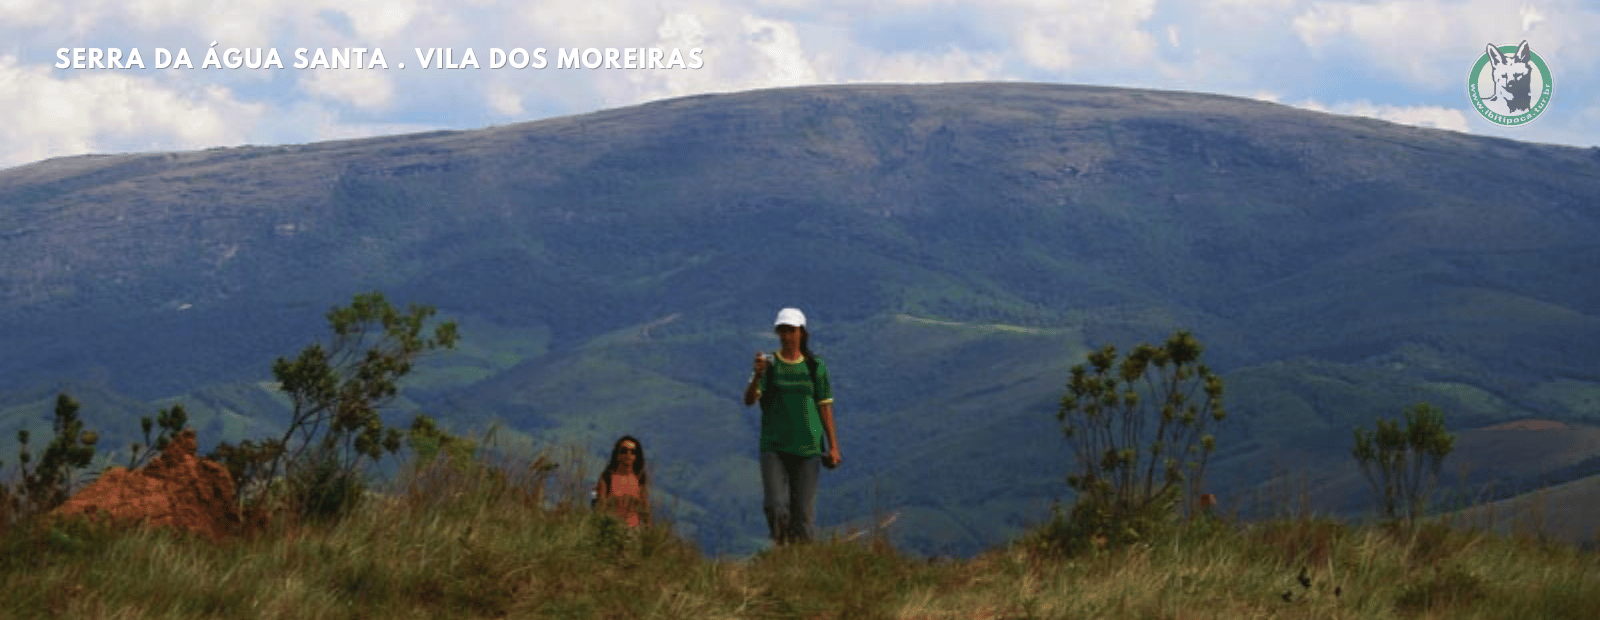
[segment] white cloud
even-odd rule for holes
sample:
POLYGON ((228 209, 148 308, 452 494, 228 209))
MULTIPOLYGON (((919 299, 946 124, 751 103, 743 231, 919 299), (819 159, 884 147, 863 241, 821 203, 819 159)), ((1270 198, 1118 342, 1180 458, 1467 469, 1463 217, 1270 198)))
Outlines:
POLYGON ((1439 106, 1397 106, 1385 104, 1377 104, 1364 100, 1346 101, 1325 105, 1314 100, 1306 100, 1292 105, 1296 107, 1329 113, 1368 117, 1403 124, 1464 132, 1472 132, 1466 114, 1458 109, 1439 106))
MULTIPOLYGON (((319 68, 299 71, 300 85, 304 91, 317 97, 343 102, 362 109, 370 110, 387 108, 394 99, 395 89, 387 71, 370 69, 355 69, 347 68, 335 69, 319 68)), ((385 59, 393 67, 399 64, 385 59)))
POLYGON ((595 73, 609 104, 620 104, 693 94, 815 84, 833 81, 836 76, 820 67, 826 61, 809 53, 794 23, 714 8, 695 14, 680 13, 667 16, 655 26, 656 39, 647 46, 680 50, 686 54, 693 48, 702 48, 703 66, 699 69, 664 69, 595 73))
POLYGON ((1457 87, 1485 44, 1510 45, 1525 37, 1526 30, 1543 21, 1546 14, 1555 16, 1533 41, 1537 54, 1590 66, 1599 49, 1592 34, 1600 29, 1600 15, 1593 5, 1564 0, 1543 3, 1536 9, 1530 4, 1516 5, 1498 0, 1469 0, 1449 3, 1438 0, 1389 0, 1375 3, 1337 2, 1316 2, 1293 19, 1293 30, 1315 58, 1342 56, 1364 63, 1374 74, 1399 77, 1410 83, 1433 89, 1457 87))
POLYGON ((499 115, 510 117, 520 117, 526 114, 523 102, 523 97, 520 91, 511 85, 501 81, 489 83, 485 88, 485 96, 491 109, 499 115))
POLYGON ((0 20, 15 26, 28 26, 47 23, 57 18, 60 14, 62 8, 58 3, 47 0, 0 0, 0 20))
POLYGON ((1050 2, 1015 2, 1025 10, 1014 18, 1017 42, 1021 56, 1032 65, 1049 71, 1063 72, 1099 64, 1138 66, 1150 57, 1156 46, 1153 37, 1143 29, 1143 23, 1152 16, 1155 0, 1082 0, 1070 3, 1050 2))
POLYGON ((393 38, 409 26, 421 11, 416 0, 343 0, 339 2, 328 2, 328 8, 341 11, 350 19, 358 37, 373 40, 384 40, 393 38))
POLYGON ((927 54, 905 53, 885 55, 870 59, 858 66, 858 71, 848 81, 863 82, 928 83, 966 81, 987 81, 1005 79, 1001 72, 1002 60, 998 55, 990 53, 974 54, 958 49, 953 49, 943 54, 927 54))
POLYGON ((1333 111, 1487 133, 1468 108, 1431 107, 1461 102, 1465 73, 1486 42, 1529 40, 1556 76, 1556 101, 1537 129, 1515 135, 1581 135, 1600 50, 1600 5, 1584 0, 1215 0, 1197 4, 1102 0, 896 0, 862 3, 845 0, 620 0, 559 4, 488 0, 448 3, 407 0, 307 0, 301 3, 212 3, 207 0, 67 0, 0 0, 0 54, 11 53, 0 103, 0 147, 15 161, 74 152, 184 148, 366 135, 384 128, 471 128, 507 120, 576 113, 676 96, 814 84, 873 82, 903 83, 1024 79, 1215 92, 1282 101, 1321 99, 1333 111), (488 47, 547 48, 550 61, 559 47, 702 48, 702 69, 488 70, 488 47), (293 48, 384 47, 390 71, 198 69, 212 39, 221 47, 277 47, 291 65, 293 48), (56 46, 140 46, 149 64, 153 47, 188 48, 197 69, 181 71, 50 70, 56 46), (451 47, 458 58, 468 45, 476 50, 483 70, 421 70, 411 48, 451 47))
POLYGON ((1284 8, 1300 4, 1304 0, 1210 0, 1205 3, 1207 10, 1220 9, 1273 9, 1284 8))
POLYGON ((1519 11, 1522 18, 1522 28, 1524 32, 1530 32, 1540 23, 1546 20, 1544 15, 1535 7, 1530 3, 1525 3, 1519 11))
MULTIPOLYGON (((786 0, 766 0, 763 5, 780 7, 786 11, 806 10, 812 14, 846 22, 839 27, 849 29, 849 20, 864 15, 879 17, 885 15, 913 16, 933 21, 966 19, 979 14, 982 29, 1002 33, 1011 46, 1002 55, 1012 56, 1036 68, 1056 73, 1121 66, 1138 66, 1148 59, 1157 45, 1158 37, 1146 30, 1146 23, 1154 13, 1156 0, 992 0, 985 2, 949 0, 896 0, 867 4, 831 0, 809 3, 801 10, 798 3, 786 0)), ((929 47, 942 50, 950 42, 930 39, 929 47)), ((857 41, 858 48, 870 47, 874 41, 857 41)), ((1160 30, 1160 37, 1171 37, 1170 32, 1160 30)))
MULTIPOLYGON (((427 13, 417 0, 313 0, 297 3, 241 2, 214 2, 210 0, 140 0, 132 3, 119 0, 85 0, 65 3, 64 14, 71 17, 72 28, 76 33, 141 31, 168 35, 187 34, 193 39, 146 42, 151 46, 201 48, 216 40, 219 48, 271 46, 275 37, 314 34, 323 39, 332 32, 325 28, 320 15, 325 10, 341 13, 350 20, 358 46, 394 38, 427 13)), ((13 5, 24 7, 33 15, 51 14, 54 19, 63 13, 37 9, 38 6, 57 6, 40 0, 0 0, 0 16, 8 16, 7 7, 13 5)), ((334 43, 322 40, 295 44, 310 47, 327 46, 334 43)))
POLYGON ((1527 142, 1571 145, 1586 147, 1600 146, 1600 99, 1585 104, 1577 101, 1566 102, 1574 108, 1553 107, 1534 121, 1524 125, 1513 127, 1500 126, 1473 116, 1474 129, 1479 133, 1527 142))
POLYGON ((1317 3, 1293 20, 1293 29, 1314 56, 1343 55, 1367 64, 1374 73, 1390 75, 1433 88, 1448 86, 1462 80, 1462 64, 1472 60, 1462 58, 1468 42, 1479 38, 1470 35, 1495 19, 1492 13, 1478 15, 1443 5, 1435 0, 1401 0, 1366 4, 1344 3, 1317 3))
POLYGON ((817 72, 808 58, 794 25, 783 21, 758 18, 746 15, 741 19, 745 32, 745 41, 764 60, 756 65, 756 80, 769 86, 792 86, 817 83, 817 72))
MULTIPOLYGON (((565 3, 555 6, 545 3, 526 3, 520 15, 530 29, 530 34, 550 43, 547 47, 637 47, 650 40, 662 16, 657 4, 642 2, 607 1, 590 1, 575 3, 565 3)), ((704 10, 717 10, 717 4, 703 3, 684 13, 692 14, 704 10)))
POLYGON ((119 22, 144 30, 157 31, 180 28, 194 34, 193 41, 171 40, 151 44, 157 46, 189 48, 192 55, 198 50, 201 57, 204 53, 203 48, 216 40, 219 48, 270 46, 271 35, 290 7, 276 4, 257 5, 237 2, 217 3, 204 0, 162 0, 120 3, 106 2, 103 7, 83 8, 77 14, 80 19, 100 21, 101 25, 114 27, 119 22))
POLYGON ((78 74, 59 79, 43 66, 20 66, 12 56, 0 57, 0 109, 5 121, 0 123, 1 165, 9 166, 57 156, 112 151, 183 150, 244 143, 257 119, 265 112, 265 106, 237 101, 228 89, 218 86, 198 86, 183 90, 164 86, 147 77, 107 72, 78 74))
POLYGON ((266 138, 252 143, 285 144, 355 139, 433 131, 446 128, 437 125, 422 123, 388 122, 351 122, 343 120, 338 112, 320 103, 314 102, 300 102, 275 111, 270 115, 259 119, 255 133, 266 138))
POLYGON ((665 17, 656 28, 656 43, 666 46, 689 48, 704 47, 706 40, 705 28, 694 14, 679 13, 665 17))

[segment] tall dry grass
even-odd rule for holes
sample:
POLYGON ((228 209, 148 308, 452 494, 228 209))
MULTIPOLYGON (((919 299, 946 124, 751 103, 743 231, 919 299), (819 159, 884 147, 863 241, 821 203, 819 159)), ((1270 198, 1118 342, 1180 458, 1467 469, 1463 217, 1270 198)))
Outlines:
POLYGON ((1436 522, 1413 528, 1354 525, 1308 514, 1253 523, 1200 518, 1144 545, 1064 557, 1028 539, 965 561, 906 557, 891 547, 881 529, 849 540, 838 536, 808 545, 773 549, 749 558, 707 558, 663 525, 630 533, 613 518, 588 511, 586 473, 538 467, 539 459, 483 458, 411 469, 387 495, 369 499, 340 521, 318 525, 279 524, 257 536, 219 544, 163 531, 120 530, 73 523, 13 531, 0 550, 0 615, 10 618, 1020 618, 1306 619, 1453 618, 1593 619, 1600 606, 1600 555, 1534 537, 1452 529, 1436 522))

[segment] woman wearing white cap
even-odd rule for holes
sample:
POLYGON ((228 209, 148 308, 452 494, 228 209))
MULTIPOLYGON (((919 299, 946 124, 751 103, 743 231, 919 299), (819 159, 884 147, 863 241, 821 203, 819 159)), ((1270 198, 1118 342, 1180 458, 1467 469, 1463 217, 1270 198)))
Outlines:
POLYGON ((762 412, 760 459, 764 493, 764 508, 771 536, 776 544, 811 540, 815 521, 815 501, 820 464, 834 469, 842 462, 833 420, 831 387, 826 365, 810 352, 804 314, 796 308, 784 308, 778 313, 775 328, 781 347, 770 364, 763 353, 758 352, 754 364, 754 373, 744 395, 746 407, 760 400, 762 412))

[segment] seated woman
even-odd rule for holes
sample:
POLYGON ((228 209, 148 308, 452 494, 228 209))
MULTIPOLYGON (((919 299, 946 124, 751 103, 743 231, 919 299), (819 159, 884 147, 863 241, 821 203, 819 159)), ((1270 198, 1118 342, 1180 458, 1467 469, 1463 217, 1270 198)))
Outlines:
POLYGON ((607 466, 600 476, 595 491, 598 500, 597 507, 602 510, 610 510, 631 527, 649 523, 649 490, 645 459, 640 442, 631 436, 624 436, 615 443, 607 466))

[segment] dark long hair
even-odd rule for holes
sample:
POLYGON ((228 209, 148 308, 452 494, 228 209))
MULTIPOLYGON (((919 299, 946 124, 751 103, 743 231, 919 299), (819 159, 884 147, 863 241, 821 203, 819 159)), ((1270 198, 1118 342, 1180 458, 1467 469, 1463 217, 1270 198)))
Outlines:
MULTIPOLYGON (((806 327, 802 326, 797 326, 800 334, 800 343, 799 347, 802 354, 802 361, 816 359, 809 348, 809 333, 806 327)), ((761 405, 764 411, 768 406, 769 399, 775 398, 777 394, 776 389, 761 393, 761 405)), ((774 372, 774 366, 768 366, 768 373, 774 372)))
POLYGON ((642 442, 630 435, 624 435, 614 443, 608 464, 600 476, 601 481, 609 493, 612 472, 620 466, 619 459, 619 453, 622 443, 630 441, 636 446, 636 458, 633 465, 633 474, 638 478, 638 482, 641 488, 648 485, 645 455, 642 442))

